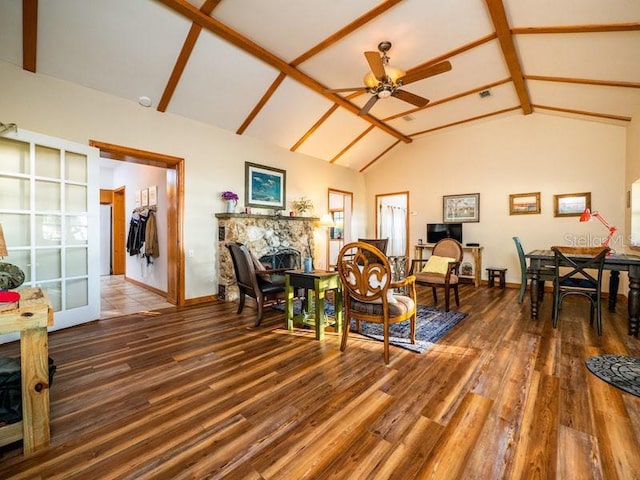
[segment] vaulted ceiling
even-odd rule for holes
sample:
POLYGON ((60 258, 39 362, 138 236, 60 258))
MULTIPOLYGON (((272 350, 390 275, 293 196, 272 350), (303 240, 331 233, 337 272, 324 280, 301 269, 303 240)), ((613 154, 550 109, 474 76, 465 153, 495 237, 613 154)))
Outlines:
POLYGON ((0 7, 0 59, 37 73, 52 76, 137 102, 147 96, 153 109, 177 114, 361 171, 390 153, 398 144, 411 142, 444 129, 506 115, 526 115, 536 112, 569 116, 625 125, 640 107, 640 1, 634 0, 91 0, 1 0, 0 7), (331 92, 326 90, 364 87, 363 76, 371 70, 363 52, 376 51, 380 41, 391 41, 390 63, 406 71, 408 80, 431 66, 449 61, 452 69, 405 85, 398 89, 431 100, 423 108, 393 97, 377 100, 367 115, 358 114, 373 94, 367 91, 331 92))

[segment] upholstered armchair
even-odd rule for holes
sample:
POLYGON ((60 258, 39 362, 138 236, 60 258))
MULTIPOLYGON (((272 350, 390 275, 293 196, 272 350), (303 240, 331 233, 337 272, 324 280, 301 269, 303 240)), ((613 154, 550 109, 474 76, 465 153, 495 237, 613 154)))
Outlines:
POLYGON ((445 311, 449 311, 450 307, 450 290, 454 291, 456 306, 459 306, 459 294, 458 290, 459 278, 459 270, 463 255, 462 245, 457 240, 450 238, 444 238, 436 243, 432 251, 432 255, 427 259, 414 259, 411 264, 409 275, 414 275, 416 279, 416 284, 431 287, 434 301, 436 307, 438 302, 437 293, 438 288, 444 289, 445 303, 445 311))

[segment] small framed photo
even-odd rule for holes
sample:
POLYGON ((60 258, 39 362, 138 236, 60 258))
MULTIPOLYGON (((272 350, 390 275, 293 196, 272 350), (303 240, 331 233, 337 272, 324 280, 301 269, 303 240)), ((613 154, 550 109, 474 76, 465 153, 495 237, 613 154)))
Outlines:
POLYGON ((149 204, 149 190, 147 189, 143 189, 141 192, 141 206, 148 206, 149 204))
POLYGON ((148 205, 151 206, 157 205, 157 186, 150 186, 148 190, 148 205))
POLYGON ((245 205, 250 207, 265 208, 280 210, 285 209, 286 189, 286 171, 266 166, 245 162, 245 178, 246 182, 245 195, 245 205))
POLYGON ((456 223, 479 222, 479 206, 480 193, 475 193, 473 194, 467 194, 443 196, 443 223, 456 223))
POLYGON ((554 195, 554 217, 565 217, 580 216, 586 208, 591 208, 591 192, 586 192, 584 193, 577 193, 554 195))
POLYGON ((534 193, 512 194, 509 195, 509 211, 510 215, 535 214, 541 214, 541 207, 540 192, 532 192, 534 193))

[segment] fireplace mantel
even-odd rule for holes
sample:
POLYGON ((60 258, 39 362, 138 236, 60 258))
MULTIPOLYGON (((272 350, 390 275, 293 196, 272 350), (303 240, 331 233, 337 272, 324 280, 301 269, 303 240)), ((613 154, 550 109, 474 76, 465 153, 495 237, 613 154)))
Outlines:
POLYGON ((308 251, 314 252, 314 225, 317 221, 318 217, 310 217, 250 214, 240 213, 215 213, 218 224, 218 295, 219 299, 234 300, 238 298, 238 291, 230 255, 225 245, 229 242, 242 242, 256 258, 272 254, 282 249, 293 249, 299 251, 303 259, 308 255, 308 251))
POLYGON ((283 215, 265 215, 257 214, 235 213, 216 213, 215 217, 219 219, 232 219, 230 218, 239 219, 262 219, 266 220, 287 221, 317 221, 320 219, 317 217, 287 216, 283 215))

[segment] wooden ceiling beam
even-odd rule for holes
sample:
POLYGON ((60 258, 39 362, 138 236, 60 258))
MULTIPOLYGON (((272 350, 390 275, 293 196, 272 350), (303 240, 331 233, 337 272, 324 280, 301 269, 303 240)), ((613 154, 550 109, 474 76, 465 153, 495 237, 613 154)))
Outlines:
POLYGON ((397 146, 400 142, 399 140, 398 140, 382 152, 363 167, 359 170, 359 173, 362 173, 377 161, 381 158, 392 149, 397 146))
POLYGON ((468 123, 481 119, 490 117, 517 110, 522 108, 518 106, 508 108, 485 114, 465 119, 436 127, 430 129, 416 132, 410 135, 413 137, 417 137, 417 136, 451 127, 463 124, 468 123))
MULTIPOLYGON (((358 115, 360 108, 336 94, 331 92, 326 92, 326 87, 257 44, 233 30, 221 22, 201 12, 185 0, 156 0, 227 41, 285 74, 351 112, 358 115)), ((364 115, 363 118, 373 125, 406 143, 411 143, 411 139, 370 115, 364 115)))
POLYGON ((23 49, 23 69, 35 73, 36 71, 37 45, 38 15, 38 0, 22 0, 22 19, 23 27, 22 29, 23 35, 22 45, 23 49))
POLYGON ((312 48, 295 59, 290 64, 293 66, 297 66, 323 50, 329 47, 375 18, 401 2, 403 0, 387 0, 385 1, 336 32, 312 48))
POLYGON ((343 155, 369 133, 373 129, 373 125, 371 125, 344 148, 328 162, 333 164, 343 155))
POLYGON ((554 26, 532 27, 520 27, 511 29, 511 34, 551 34, 574 33, 593 33, 612 32, 635 31, 640 30, 640 23, 636 22, 630 22, 632 23, 608 24, 576 25, 572 26, 554 26))
MULTIPOLYGON (((202 29, 200 25, 193 23, 188 33, 182 48, 163 93, 157 108, 158 111, 165 112, 172 97, 183 72, 190 57, 198 37, 202 29)), ((209 16, 221 0, 206 0, 200 8, 201 13, 209 16)))
POLYGON ((302 144, 337 110, 338 106, 337 104, 333 104, 311 128, 296 142, 293 147, 291 147, 290 151, 296 151, 302 144))
POLYGON ((470 95, 507 83, 511 82, 511 77, 500 80, 469 90, 451 96, 428 104, 424 107, 415 108, 383 119, 386 122, 409 115, 413 113, 445 103, 470 95))
POLYGON ((287 76, 281 72, 271 85, 267 91, 256 105, 252 110, 238 130, 235 132, 239 135, 243 134, 246 129, 271 97, 275 92, 279 86, 284 80, 287 76))
POLYGON ((485 0, 501 47, 502 51, 504 57, 512 79, 524 114, 528 114, 532 113, 531 101, 524 81, 521 65, 515 47, 502 0, 485 0))
MULTIPOLYGON (((327 48, 394 6, 402 0, 387 0, 363 15, 295 59, 289 65, 295 67, 327 48)), ((281 84, 284 79, 284 75, 282 72, 250 114, 236 133, 240 134, 244 132, 249 125, 255 118, 271 96, 275 93, 275 88, 281 84)), ((326 114, 305 134, 294 145, 289 151, 294 151, 325 121, 330 117, 330 114, 326 114)), ((333 108, 329 109, 331 113, 337 109, 337 105, 335 103, 333 108)))
POLYGON ((609 114, 595 112, 591 112, 579 110, 536 104, 532 105, 537 109, 542 109, 560 112, 567 113, 582 115, 620 121, 629 122, 633 119, 631 117, 609 114))
POLYGON ((633 88, 640 88, 640 82, 629 82, 615 81, 599 80, 575 78, 532 75, 525 75, 524 78, 528 80, 533 80, 555 82, 579 84, 614 87, 633 88))

